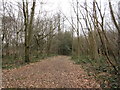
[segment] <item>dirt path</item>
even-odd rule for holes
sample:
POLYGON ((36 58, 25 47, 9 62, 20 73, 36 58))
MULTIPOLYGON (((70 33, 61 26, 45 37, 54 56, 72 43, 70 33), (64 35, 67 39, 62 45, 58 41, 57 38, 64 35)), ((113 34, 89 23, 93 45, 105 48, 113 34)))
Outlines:
POLYGON ((45 60, 43 60, 40 62, 32 63, 28 65, 21 67, 17 69, 7 70, 3 70, 3 82, 2 87, 6 87, 23 88, 29 87, 36 88, 99 88, 99 84, 97 84, 93 78, 89 76, 87 76, 86 72, 82 69, 81 69, 79 65, 76 65, 72 63, 74 62, 70 60, 69 61, 70 57, 62 56, 55 56, 57 57, 52 57, 45 60))

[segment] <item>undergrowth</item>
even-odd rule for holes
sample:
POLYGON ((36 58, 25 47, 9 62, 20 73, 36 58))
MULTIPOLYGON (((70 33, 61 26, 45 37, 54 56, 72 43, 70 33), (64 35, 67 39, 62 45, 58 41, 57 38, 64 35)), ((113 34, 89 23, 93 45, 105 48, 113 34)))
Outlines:
MULTIPOLYGON (((4 56, 6 57, 2 58, 2 69, 7 69, 18 68, 18 67, 26 65, 27 63, 24 62, 24 57, 15 58, 12 56, 4 56)), ((56 54, 48 54, 50 55, 45 54, 42 54, 38 55, 34 55, 30 57, 30 62, 28 63, 34 63, 42 60, 43 59, 54 56, 56 56, 56 54)))
POLYGON ((95 77, 96 81, 98 81, 98 83, 100 83, 101 88, 120 88, 119 82, 118 80, 118 76, 116 75, 114 70, 111 65, 107 63, 107 61, 104 57, 100 57, 100 58, 96 60, 90 59, 90 57, 88 56, 83 56, 85 55, 77 57, 76 56, 72 56, 72 60, 76 61, 75 62, 75 64, 80 64, 83 68, 88 74, 90 77, 91 75, 95 77))

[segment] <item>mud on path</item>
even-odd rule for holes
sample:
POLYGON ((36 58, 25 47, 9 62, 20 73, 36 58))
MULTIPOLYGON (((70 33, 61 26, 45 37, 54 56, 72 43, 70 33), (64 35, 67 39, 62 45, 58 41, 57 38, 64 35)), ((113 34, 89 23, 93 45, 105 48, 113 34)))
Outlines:
POLYGON ((51 57, 47 59, 43 60, 39 62, 28 64, 30 65, 23 66, 17 69, 5 70, 3 70, 2 80, 2 87, 7 88, 7 87, 12 88, 46 88, 99 88, 99 84, 97 84, 93 77, 88 76, 86 72, 78 65, 74 64, 74 62, 70 60, 70 57, 64 56, 54 56, 56 57, 51 57))

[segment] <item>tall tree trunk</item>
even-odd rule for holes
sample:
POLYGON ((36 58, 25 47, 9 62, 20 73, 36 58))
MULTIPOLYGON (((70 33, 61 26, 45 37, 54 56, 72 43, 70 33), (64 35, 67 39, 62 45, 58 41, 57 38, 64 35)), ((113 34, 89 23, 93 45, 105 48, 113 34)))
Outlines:
MULTIPOLYGON (((119 28, 118 35, 118 54, 119 64, 120 66, 120 30, 119 28)), ((118 18, 119 20, 118 19, 119 25, 120 28, 120 2, 119 0, 118 7, 118 18)), ((119 65, 119 69, 120 71, 120 67, 119 65)))
POLYGON ((28 38, 27 51, 28 56, 26 60, 28 60, 25 62, 30 62, 29 56, 30 54, 30 45, 32 34, 33 26, 32 28, 33 23, 33 19, 35 10, 35 2, 36 4, 35 0, 33 2, 33 7, 32 5, 31 11, 30 22, 28 26, 28 38))
POLYGON ((74 57, 74 47, 73 42, 74 44, 74 30, 73 23, 74 25, 73 21, 73 17, 71 17, 72 23, 72 54, 74 57))
POLYGON ((80 52, 80 43, 79 30, 79 17, 78 8, 78 4, 79 4, 78 0, 77 1, 77 43, 78 41, 77 46, 77 55, 79 58, 80 52))
POLYGON ((30 61, 29 57, 30 51, 30 44, 32 33, 32 27, 34 14, 35 8, 35 2, 36 4, 35 0, 33 2, 33 4, 31 10, 30 18, 29 19, 28 10, 28 1, 26 0, 26 6, 24 0, 23 1, 23 10, 24 18, 25 30, 24 28, 25 32, 25 62, 29 63, 30 61))
POLYGON ((97 16, 95 2, 96 4, 96 0, 94 0, 93 3, 93 18, 94 28, 94 32, 92 33, 93 37, 93 57, 94 59, 98 59, 98 50, 96 40, 96 30, 97 32, 96 27, 96 20, 97 16))
POLYGON ((24 27, 25 35, 25 62, 28 62, 29 60, 29 55, 27 46, 27 42, 28 28, 28 2, 26 0, 26 6, 24 0, 23 1, 23 11, 24 17, 24 21, 25 29, 24 27))

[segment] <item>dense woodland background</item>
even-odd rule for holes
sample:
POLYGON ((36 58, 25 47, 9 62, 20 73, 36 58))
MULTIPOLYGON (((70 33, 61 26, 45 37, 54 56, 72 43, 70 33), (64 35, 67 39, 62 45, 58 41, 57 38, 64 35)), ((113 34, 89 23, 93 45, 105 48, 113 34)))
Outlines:
POLYGON ((67 55, 71 56, 74 61, 78 64, 82 64, 84 69, 87 70, 88 74, 90 75, 94 75, 95 77, 101 85, 101 87, 120 87, 120 16, 119 18, 120 10, 120 3, 115 5, 119 7, 117 9, 113 7, 111 2, 112 1, 108 0, 108 9, 101 9, 100 3, 95 0, 94 1, 90 3, 92 7, 89 7, 89 5, 86 0, 82 3, 81 3, 77 0, 71 3, 72 10, 74 14, 69 18, 60 10, 59 11, 55 13, 50 15, 47 11, 41 11, 42 7, 40 6, 45 5, 41 3, 39 7, 39 13, 38 11, 36 15, 35 7, 36 9, 36 4, 41 2, 34 0, 34 2, 29 2, 26 0, 22 0, 22 2, 16 2, 16 4, 15 4, 11 2, 4 2, 4 0, 3 0, 1 4, 2 6, 2 11, 0 12, 2 16, 2 32, 1 36, 2 40, 2 65, 3 69, 6 68, 10 68, 15 66, 23 65, 27 63, 39 61, 41 59, 49 56, 60 55, 67 55), (69 25, 64 24, 66 21, 69 25), (17 7, 17 11, 16 9, 15 7, 17 7))

